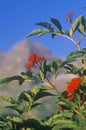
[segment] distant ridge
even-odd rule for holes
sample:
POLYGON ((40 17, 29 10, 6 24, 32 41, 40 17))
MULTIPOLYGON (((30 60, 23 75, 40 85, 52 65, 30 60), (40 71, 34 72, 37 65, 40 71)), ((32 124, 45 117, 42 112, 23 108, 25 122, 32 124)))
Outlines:
MULTIPOLYGON (((52 61, 60 57, 58 57, 53 54, 43 46, 37 43, 32 42, 32 41, 27 40, 23 40, 21 41, 16 43, 12 49, 6 54, 0 53, 0 59, 1 57, 0 64, 0 78, 5 77, 11 76, 14 75, 18 75, 22 72, 25 72, 26 70, 27 59, 30 54, 33 53, 37 53, 39 55, 44 55, 48 61, 52 61)), ((16 95, 16 94, 24 89, 25 90, 29 86, 28 90, 31 86, 31 84, 25 83, 24 84, 21 88, 20 90, 20 88, 16 82, 13 82, 9 85, 8 84, 4 90, 2 86, 0 89, 0 94, 2 95, 6 94, 4 95, 16 95), (10 86, 11 87, 7 87, 7 86, 10 86)), ((71 78, 75 76, 73 75, 66 75, 62 73, 58 76, 58 77, 56 81, 56 85, 59 90, 61 91, 67 86, 66 82, 70 81, 71 78)), ((52 81, 53 83, 53 78, 52 81)))
POLYGON ((4 59, 2 53, 0 56, 1 61, 0 59, 0 77, 3 76, 3 77, 6 76, 15 74, 19 74, 21 71, 25 71, 26 70, 25 65, 27 64, 27 60, 28 56, 32 53, 37 53, 39 55, 44 55, 48 60, 49 61, 50 61, 56 58, 57 57, 53 54, 43 46, 37 43, 35 43, 31 41, 27 40, 22 40, 24 41, 21 41, 15 44, 15 45, 4 57, 4 59))

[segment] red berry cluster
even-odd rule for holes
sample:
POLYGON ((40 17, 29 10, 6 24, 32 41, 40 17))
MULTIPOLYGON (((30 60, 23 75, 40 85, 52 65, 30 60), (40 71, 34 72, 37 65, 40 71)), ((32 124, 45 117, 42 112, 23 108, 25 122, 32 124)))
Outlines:
POLYGON ((68 99, 70 100, 74 100, 74 92, 78 89, 79 85, 82 81, 83 80, 82 77, 78 77, 80 78, 73 78, 69 83, 67 87, 68 99))
POLYGON ((29 61, 28 68, 28 69, 33 68, 35 64, 36 63, 37 63, 44 60, 44 56, 38 56, 37 54, 33 53, 29 55, 31 56, 28 57, 28 63, 29 61))

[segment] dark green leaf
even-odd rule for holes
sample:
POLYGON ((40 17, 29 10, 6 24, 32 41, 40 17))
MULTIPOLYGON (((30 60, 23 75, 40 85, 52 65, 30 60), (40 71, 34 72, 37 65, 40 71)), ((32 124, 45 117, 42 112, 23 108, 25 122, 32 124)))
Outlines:
POLYGON ((30 119, 26 120, 24 124, 25 124, 26 128, 31 128, 31 130, 33 129, 34 130, 41 130, 40 126, 41 128, 41 126, 40 122, 38 120, 31 118, 33 119, 30 119))
POLYGON ((18 106, 9 106, 5 107, 8 108, 12 109, 16 111, 20 114, 24 112, 23 108, 22 107, 17 105, 18 106))
POLYGON ((68 58, 78 58, 82 56, 82 51, 74 51, 70 53, 67 57, 68 58))
POLYGON ((82 51, 83 54, 86 54, 86 48, 83 48, 82 51))
POLYGON ((32 97, 33 95, 31 91, 29 89, 28 91, 24 91, 20 94, 19 98, 25 100, 26 102, 27 100, 29 104, 29 101, 32 101, 32 97))
POLYGON ((53 31, 54 30, 52 26, 50 26, 52 25, 47 22, 40 22, 35 24, 46 28, 51 31, 53 31))
POLYGON ((62 62, 61 66, 63 66, 67 64, 68 63, 76 61, 76 59, 72 58, 68 58, 62 62))
POLYGON ((62 31, 62 27, 59 21, 60 20, 58 20, 55 18, 50 18, 51 22, 61 31, 62 31))
POLYGON ((47 71, 52 72, 50 73, 56 74, 58 66, 57 61, 53 61, 52 63, 47 64, 47 68, 46 66, 47 71))
POLYGON ((37 106, 41 105, 41 103, 33 103, 32 107, 31 105, 31 109, 32 109, 37 106))
POLYGON ((83 35, 85 31, 85 20, 83 15, 82 18, 80 22, 80 31, 83 35))
POLYGON ((22 78, 19 80, 19 85, 22 85, 25 80, 22 78))
POLYGON ((34 101, 35 101, 41 98, 48 96, 56 96, 54 94, 47 92, 41 92, 37 93, 38 94, 34 97, 34 101))
POLYGON ((8 77, 6 78, 0 79, 0 84, 12 82, 14 80, 19 80, 23 78, 20 76, 10 76, 12 77, 8 77))

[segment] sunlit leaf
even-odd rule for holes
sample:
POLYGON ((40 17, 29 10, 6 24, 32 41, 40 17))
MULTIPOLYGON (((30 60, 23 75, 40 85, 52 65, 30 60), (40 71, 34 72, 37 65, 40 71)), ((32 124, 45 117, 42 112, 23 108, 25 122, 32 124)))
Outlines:
POLYGON ((20 118, 15 116, 8 116, 7 119, 13 122, 18 123, 22 123, 24 121, 20 118))
POLYGON ((46 61, 45 59, 42 63, 40 69, 41 67, 39 75, 41 80, 44 80, 47 72, 46 69, 46 61))
POLYGON ((35 30, 34 30, 28 34, 27 34, 26 38, 27 38, 34 35, 38 35, 39 37, 45 34, 51 32, 49 30, 45 30, 37 29, 35 30))
MULTIPOLYGON (((61 129, 68 130, 66 129, 71 130, 72 130, 77 128, 77 125, 72 123, 66 123, 68 122, 64 123, 64 120, 61 124, 55 125, 53 129, 51 130, 57 130, 61 129)), ((78 130, 79 129, 77 129, 77 130, 78 130)))
MULTIPOLYGON (((77 29, 81 22, 82 23, 81 21, 83 20, 83 15, 80 16, 75 20, 70 29, 70 36, 74 35, 73 34, 77 29)), ((82 28, 83 27, 79 28, 82 29, 82 28)), ((82 30, 81 29, 81 31, 82 31, 82 30)))

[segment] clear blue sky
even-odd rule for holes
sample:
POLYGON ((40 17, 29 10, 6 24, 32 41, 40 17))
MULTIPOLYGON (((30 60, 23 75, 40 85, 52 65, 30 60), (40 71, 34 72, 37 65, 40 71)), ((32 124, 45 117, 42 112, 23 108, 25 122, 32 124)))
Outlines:
MULTIPOLYGON (((86 14, 86 9, 81 8, 84 6, 86 6, 86 0, 1 0, 0 3, 0 50, 5 52, 9 50, 14 46, 14 44, 24 39, 27 34, 38 27, 34 24, 41 21, 45 21, 49 22, 49 18, 52 17, 59 19, 64 29, 68 28, 66 20, 65 22, 66 12, 73 11, 74 13, 74 18, 75 18, 82 14, 86 14)), ((37 42, 43 45, 47 48, 54 53, 59 56, 65 56, 71 51, 76 49, 75 45, 73 44, 68 40, 63 39, 60 37, 56 37, 53 41, 49 35, 47 35, 40 38, 39 38, 36 36, 30 37, 29 39, 33 41, 37 42)), ((85 47, 85 44, 82 45, 85 47)), ((85 42, 86 44, 86 39, 85 42)))

